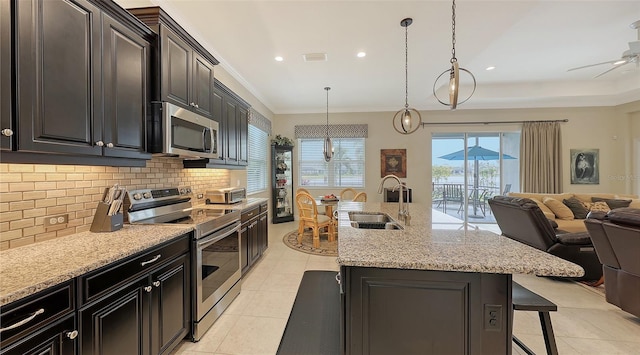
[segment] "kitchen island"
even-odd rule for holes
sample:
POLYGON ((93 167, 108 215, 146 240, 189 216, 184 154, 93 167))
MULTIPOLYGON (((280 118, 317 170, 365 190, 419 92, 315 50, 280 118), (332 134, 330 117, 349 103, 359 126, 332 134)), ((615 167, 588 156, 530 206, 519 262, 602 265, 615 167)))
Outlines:
POLYGON ((351 226, 349 211, 362 211, 366 213, 384 212, 396 220, 398 207, 396 203, 352 203, 341 203, 338 207, 338 262, 340 266, 342 307, 342 352, 349 354, 427 353, 435 354, 510 354, 512 330, 511 275, 515 273, 545 276, 578 277, 583 275, 582 267, 489 231, 470 229, 440 229, 431 220, 431 207, 411 203, 411 225, 397 230, 358 229, 351 226))

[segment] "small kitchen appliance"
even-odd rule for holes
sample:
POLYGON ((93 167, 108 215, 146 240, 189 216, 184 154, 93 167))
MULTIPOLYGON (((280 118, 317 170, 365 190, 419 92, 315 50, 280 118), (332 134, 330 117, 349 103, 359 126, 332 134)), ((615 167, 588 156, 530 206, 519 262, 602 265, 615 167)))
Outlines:
POLYGON ((210 190, 207 191, 205 195, 207 204, 232 204, 240 202, 246 199, 246 188, 236 187, 234 188, 225 188, 210 190))

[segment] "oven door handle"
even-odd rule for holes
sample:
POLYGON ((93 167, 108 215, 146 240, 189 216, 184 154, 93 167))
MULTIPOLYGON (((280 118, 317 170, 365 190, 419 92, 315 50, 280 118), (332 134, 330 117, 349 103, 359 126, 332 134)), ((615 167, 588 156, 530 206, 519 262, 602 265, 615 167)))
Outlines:
POLYGON ((234 224, 214 233, 210 236, 197 241, 197 248, 200 249, 205 248, 214 243, 220 240, 225 238, 234 233, 237 233, 239 229, 239 223, 234 223, 234 224))

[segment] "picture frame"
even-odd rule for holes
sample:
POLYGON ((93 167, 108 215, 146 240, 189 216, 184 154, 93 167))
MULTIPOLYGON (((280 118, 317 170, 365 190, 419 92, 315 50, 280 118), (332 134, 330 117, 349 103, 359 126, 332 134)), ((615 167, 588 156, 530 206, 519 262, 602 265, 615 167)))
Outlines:
POLYGON ((570 170, 571 184, 599 184, 599 149, 570 149, 570 170))
POLYGON ((400 178, 407 178, 407 166, 406 149, 381 149, 381 177, 391 174, 395 175, 400 178))

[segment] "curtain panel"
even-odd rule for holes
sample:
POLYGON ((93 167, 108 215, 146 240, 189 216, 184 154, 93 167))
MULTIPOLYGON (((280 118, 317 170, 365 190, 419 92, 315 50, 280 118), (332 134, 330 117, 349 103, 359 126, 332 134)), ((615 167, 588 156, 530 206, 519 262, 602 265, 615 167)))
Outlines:
POLYGON ((541 193, 562 193, 561 137, 560 123, 556 121, 554 122, 524 122, 522 130, 520 148, 520 186, 522 192, 541 193))

